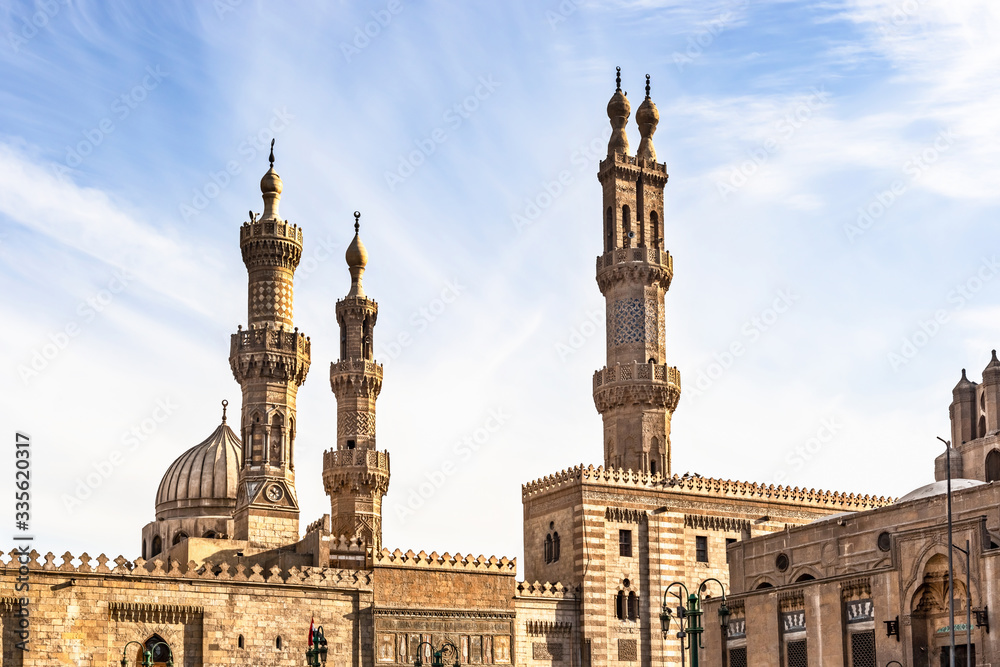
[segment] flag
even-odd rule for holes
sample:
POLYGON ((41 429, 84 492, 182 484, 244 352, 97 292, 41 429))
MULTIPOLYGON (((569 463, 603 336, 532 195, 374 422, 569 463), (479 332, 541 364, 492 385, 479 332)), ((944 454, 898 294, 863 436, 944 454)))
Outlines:
POLYGON ((307 641, 307 645, 312 646, 314 627, 314 618, 312 616, 309 631, 307 641))

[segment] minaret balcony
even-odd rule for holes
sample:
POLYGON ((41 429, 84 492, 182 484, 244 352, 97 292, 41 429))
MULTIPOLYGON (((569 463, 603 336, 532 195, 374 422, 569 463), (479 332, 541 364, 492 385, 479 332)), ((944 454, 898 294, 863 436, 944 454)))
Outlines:
POLYGON ((610 407, 629 404, 646 403, 672 410, 677 404, 682 389, 679 369, 662 364, 635 362, 625 364, 616 364, 612 367, 606 367, 594 373, 593 384, 594 399, 600 413, 610 407))
POLYGON ((352 467, 383 470, 387 475, 389 471, 389 453, 385 451, 354 449, 345 449, 341 450, 327 450, 323 456, 323 469, 352 467))
POLYGON ((239 353, 282 352, 289 354, 301 355, 307 358, 311 357, 311 343, 308 337, 296 330, 292 332, 267 328, 253 328, 245 330, 242 329, 231 336, 231 357, 239 353))
POLYGON ((628 248, 617 248, 597 257, 596 262, 597 280, 602 292, 612 283, 628 278, 650 284, 661 283, 664 289, 668 289, 673 275, 673 259, 668 251, 653 247, 632 247, 628 248))
POLYGON ((335 376, 344 375, 359 375, 374 376, 377 380, 381 381, 383 377, 383 366, 375 361, 360 359, 349 359, 331 363, 330 373, 332 380, 335 376))

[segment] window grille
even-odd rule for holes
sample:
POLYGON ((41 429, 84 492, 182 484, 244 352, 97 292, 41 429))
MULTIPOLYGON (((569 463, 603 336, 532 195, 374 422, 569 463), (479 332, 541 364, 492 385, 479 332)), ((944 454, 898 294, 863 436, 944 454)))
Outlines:
POLYGON ((796 641, 789 641, 786 646, 787 667, 808 667, 806 640, 800 640, 796 641))
POLYGON ((708 555, 708 551, 707 536, 696 536, 696 561, 705 563, 709 562, 708 555))
POLYGON ((874 630, 870 631, 851 634, 851 667, 876 667, 875 646, 874 630))
POLYGON ((740 647, 738 648, 731 648, 729 651, 729 667, 747 667, 747 647, 740 647))

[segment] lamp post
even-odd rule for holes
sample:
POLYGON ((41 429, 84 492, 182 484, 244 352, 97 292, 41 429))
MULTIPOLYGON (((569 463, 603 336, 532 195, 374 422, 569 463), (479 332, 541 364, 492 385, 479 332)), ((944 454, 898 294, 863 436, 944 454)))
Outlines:
POLYGON ((950 667, 955 667, 955 636, 954 587, 953 552, 954 551, 953 538, 951 471, 950 463, 951 455, 951 442, 938 436, 937 438, 946 445, 947 501, 947 522, 949 589, 949 614, 950 636, 950 667))
POLYGON ((142 652, 142 660, 141 667, 151 667, 154 665, 153 658, 153 654, 157 647, 162 646, 166 647, 168 654, 168 658, 166 662, 167 667, 173 667, 172 651, 166 643, 162 641, 157 642, 148 648, 142 643, 133 640, 128 642, 123 648, 123 654, 120 663, 121 667, 130 667, 126 655, 128 646, 132 644, 137 644, 142 652))
MULTIPOLYGON (((709 582, 716 582, 722 590, 722 601, 718 613, 723 634, 727 631, 730 613, 726 603, 725 587, 717 578, 707 578, 701 582, 696 590, 697 594, 689 592, 682 582, 673 582, 664 590, 662 610, 660 615, 663 633, 667 635, 673 614, 666 601, 670 589, 676 586, 683 590, 683 595, 687 600, 687 609, 682 605, 678 605, 676 614, 680 625, 678 636, 681 640, 682 664, 684 653, 684 638, 688 635, 692 635, 689 640, 689 647, 691 655, 691 667, 698 667, 699 661, 699 649, 704 649, 701 639, 704 629, 700 624, 700 619, 703 613, 701 609, 702 600, 700 595, 709 582), (685 618, 687 621, 686 634, 684 624, 685 618)), ((683 600, 679 592, 678 597, 683 600)))
POLYGON ((319 667, 326 664, 328 648, 327 647, 328 642, 325 638, 322 625, 314 629, 310 638, 309 648, 306 653, 308 667, 319 667))
POLYGON ((441 645, 439 649, 434 649, 433 645, 428 642, 420 642, 417 646, 417 657, 414 663, 414 667, 422 667, 423 663, 421 659, 420 651, 421 647, 425 644, 431 648, 433 659, 430 667, 444 667, 443 658, 445 647, 450 647, 454 654, 455 659, 452 667, 461 667, 459 659, 459 653, 458 649, 452 642, 445 640, 441 645))

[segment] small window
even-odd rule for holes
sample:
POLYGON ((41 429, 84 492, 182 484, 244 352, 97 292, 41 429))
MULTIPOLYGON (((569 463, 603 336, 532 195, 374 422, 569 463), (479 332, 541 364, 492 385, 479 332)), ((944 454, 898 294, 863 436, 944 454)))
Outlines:
POLYGON ((277 636, 275 642, 275 647, 280 650, 282 647, 282 640, 281 636, 277 636))
POLYGON ((726 538, 726 545, 727 549, 726 556, 726 562, 729 563, 729 558, 728 547, 738 541, 736 538, 726 538))
POLYGON ((986 457, 985 464, 985 480, 987 483, 1000 480, 1000 450, 993 449, 986 457))
POLYGON ((631 620, 636 620, 638 616, 638 596, 633 592, 628 593, 628 618, 631 620))
POLYGON ((356 444, 355 440, 348 440, 347 443, 347 449, 352 450, 356 449, 356 444))
POLYGON ((551 563, 553 559, 552 557, 553 551, 553 541, 550 533, 545 539, 544 544, 544 555, 545 563, 551 563))
POLYGON ((619 531, 619 549, 621 557, 632 557, 632 531, 630 530, 623 529, 619 531))
POLYGON ((558 561, 560 557, 560 537, 558 532, 554 532, 552 540, 552 562, 558 561))
POLYGON ((815 578, 812 574, 804 573, 798 577, 795 581, 798 582, 803 582, 815 580, 815 578))
POLYGON ((153 537, 150 554, 150 558, 151 558, 159 554, 162 550, 162 541, 159 535, 153 537))
POLYGON ((245 647, 245 640, 243 635, 241 633, 238 638, 238 648, 240 649, 244 649, 245 647))
POLYGON ((696 536, 696 562, 709 563, 708 552, 708 547, 707 536, 696 536))
POLYGON ((651 459, 650 462, 650 473, 651 475, 655 475, 657 471, 656 463, 656 459, 651 459))
POLYGON ((787 667, 808 667, 807 648, 806 639, 796 641, 790 641, 786 644, 787 662, 787 667))
POLYGON ((616 608, 615 609, 616 618, 620 620, 624 620, 626 616, 626 600, 623 591, 618 591, 615 601, 616 608))

